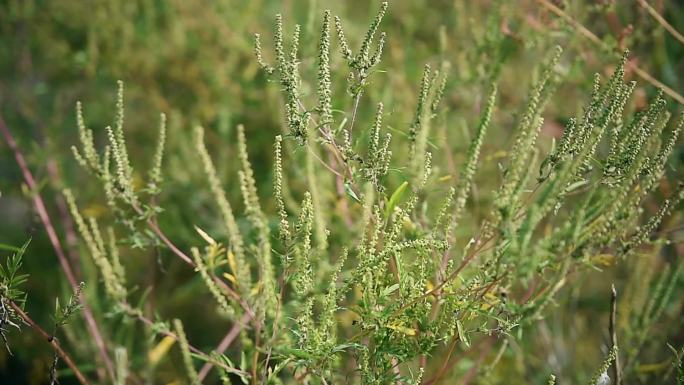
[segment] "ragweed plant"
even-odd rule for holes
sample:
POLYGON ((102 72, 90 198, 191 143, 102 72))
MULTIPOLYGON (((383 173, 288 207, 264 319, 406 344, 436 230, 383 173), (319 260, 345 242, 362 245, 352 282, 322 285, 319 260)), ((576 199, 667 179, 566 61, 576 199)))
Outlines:
POLYGON ((86 384, 87 380, 74 363, 69 355, 62 348, 57 337, 58 330, 64 327, 81 308, 81 299, 84 283, 78 285, 75 292, 69 299, 65 306, 61 306, 58 298, 55 302, 55 310, 52 318, 53 324, 52 329, 49 333, 36 323, 27 313, 25 308, 27 295, 22 286, 28 281, 28 275, 20 272, 23 263, 23 259, 30 241, 27 241, 21 248, 17 248, 15 253, 7 259, 5 266, 0 265, 0 335, 7 351, 11 354, 8 337, 9 332, 13 329, 19 331, 23 325, 29 327, 53 348, 54 352, 49 371, 49 384, 58 384, 58 366, 60 359, 65 362, 76 378, 81 384, 86 384))
MULTIPOLYGON (((449 62, 439 62, 437 72, 426 64, 418 89, 414 116, 410 122, 391 121, 384 102, 371 99, 372 78, 381 70, 383 51, 388 37, 380 32, 388 4, 383 2, 355 53, 347 40, 341 19, 324 11, 314 60, 300 57, 301 27, 295 26, 287 43, 283 17, 276 16, 272 56, 258 33, 253 41, 256 60, 264 75, 276 81, 282 93, 283 132, 274 133, 273 198, 265 200, 256 183, 244 126, 236 131, 238 173, 230 179, 239 186, 241 201, 231 202, 207 146, 203 127, 193 129, 195 152, 222 224, 223 234, 210 234, 196 226, 199 244, 186 253, 167 237, 158 223, 167 120, 162 114, 158 140, 147 182, 138 184, 125 139, 123 82, 119 84, 114 125, 105 129, 107 144, 99 151, 80 104, 76 105, 80 148, 73 147, 77 162, 99 181, 116 226, 108 229, 106 242, 95 218, 85 218, 69 190, 63 191, 73 218, 104 283, 105 293, 120 314, 152 325, 155 333, 178 341, 187 377, 193 383, 204 382, 213 365, 225 384, 235 375, 246 383, 434 383, 450 380, 457 350, 468 353, 481 344, 505 343, 491 365, 474 366, 471 373, 486 379, 507 348, 546 315, 560 291, 579 273, 601 266, 601 255, 626 263, 658 241, 660 224, 684 199, 684 184, 678 181, 654 215, 646 217, 642 206, 666 180, 666 166, 684 124, 681 115, 672 120, 661 92, 639 112, 628 103, 636 85, 624 81, 627 52, 606 81, 597 76, 579 115, 569 120, 558 142, 548 151, 539 142, 546 107, 561 81, 562 48, 555 47, 535 70, 526 100, 516 115, 511 142, 499 166, 498 185, 481 204, 481 216, 468 215, 485 142, 497 121, 499 61, 491 64, 484 89, 488 90, 460 169, 446 174, 436 155, 442 146, 433 145, 431 125, 446 107, 442 103, 449 91, 449 62), (139 294, 129 286, 119 246, 123 244, 141 248, 164 247, 192 267, 215 303, 215 310, 235 325, 214 353, 203 352, 192 345, 180 320, 174 318, 173 331, 166 323, 150 321, 137 303, 139 294), (375 111, 369 121, 361 120, 361 109, 375 111), (194 364, 201 359, 205 364, 199 372, 194 364), (264 201, 276 207, 273 216, 264 201), (126 234, 117 242, 115 232, 126 234)), ((675 261, 668 273, 660 277, 642 315, 628 320, 636 325, 620 350, 614 340, 607 358, 590 383, 601 383, 621 351, 626 353, 625 375, 629 375, 651 325, 662 313, 680 278, 680 261, 675 261)))
POLYGON ((10 349, 7 335, 13 327, 19 330, 23 321, 11 305, 13 303, 23 308, 27 296, 20 286, 27 281, 27 275, 21 274, 19 270, 22 264, 22 259, 28 245, 28 241, 15 253, 7 259, 5 267, 0 264, 0 337, 8 352, 10 349))

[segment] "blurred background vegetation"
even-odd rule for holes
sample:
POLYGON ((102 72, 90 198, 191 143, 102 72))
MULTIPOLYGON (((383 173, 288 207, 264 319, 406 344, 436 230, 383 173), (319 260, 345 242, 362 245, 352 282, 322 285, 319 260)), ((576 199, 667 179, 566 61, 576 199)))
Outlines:
MULTIPOLYGON (((83 182, 85 176, 73 159, 70 147, 78 142, 74 109, 76 101, 83 101, 86 120, 104 140, 103 128, 113 122, 117 79, 126 83, 126 128, 133 163, 149 164, 153 154, 160 111, 169 117, 168 149, 165 161, 160 225, 182 248, 198 242, 193 224, 210 231, 221 226, 198 170, 198 163, 190 138, 193 125, 202 124, 231 202, 240 202, 235 159, 235 126, 244 123, 261 196, 270 197, 273 137, 284 129, 279 90, 259 70, 253 55, 252 34, 258 32, 268 37, 261 43, 269 46, 274 14, 281 13, 290 31, 295 22, 302 25, 302 58, 314 58, 320 16, 327 7, 343 18, 349 40, 359 42, 379 1, 263 0, 240 1, 132 0, 0 0, 0 113, 18 140, 64 242, 73 251, 80 247, 68 221, 60 189, 71 186, 81 202, 91 202, 83 211, 91 216, 105 215, 100 185, 83 182)), ((485 94, 487 69, 497 58, 503 60, 499 82, 500 100, 484 150, 471 214, 478 215, 477 205, 490 201, 489 191, 499 183, 497 165, 533 74, 530 70, 553 45, 564 46, 561 86, 546 111, 541 143, 548 146, 562 131, 562 126, 587 98, 594 72, 609 76, 622 49, 631 50, 627 78, 639 81, 632 103, 639 110, 658 89, 633 71, 635 65, 679 95, 684 92, 684 45, 636 0, 575 1, 416 0, 392 1, 382 28, 389 38, 380 73, 374 74, 371 98, 385 102, 394 136, 407 132, 424 63, 451 62, 445 101, 447 107, 429 141, 441 149, 439 164, 458 165, 462 161, 485 94)), ((627 320, 643 298, 650 280, 668 262, 684 255, 681 211, 663 225, 673 242, 642 258, 615 265, 609 258, 604 265, 608 275, 585 275, 565 289, 548 317, 528 330, 520 346, 512 346, 488 380, 492 383, 542 383, 550 370, 568 380, 585 381, 603 357, 600 348, 606 340, 610 281, 614 281, 620 293, 620 314, 627 320)), ((30 199, 31 195, 5 142, 0 143, 0 241, 2 258, 11 253, 8 249, 32 238, 23 271, 29 274, 27 310, 40 323, 48 325, 56 297, 66 298, 71 292, 30 199)), ((193 344, 210 351, 230 326, 208 309, 216 307, 194 274, 160 248, 142 251, 131 246, 124 257, 130 280, 138 283, 138 292, 150 290, 147 305, 164 319, 180 317, 193 344)), ((664 342, 676 347, 684 345, 684 281, 678 280, 675 294, 642 352, 639 376, 645 384, 669 370, 671 354, 664 342)), ((52 356, 48 346, 30 331, 11 335, 12 355, 0 348, 0 384, 44 384, 52 356)), ((80 318, 73 321, 60 337, 86 372, 98 369, 86 359, 95 354, 80 318)), ((675 0, 648 1, 676 30, 684 31, 684 4, 675 0)), ((117 317, 106 322, 120 323, 109 337, 125 344, 142 325, 117 317)), ((172 352, 157 371, 160 384, 176 380, 181 357, 172 352)), ((670 180, 681 179, 684 150, 679 145, 671 162, 670 180)), ((82 259, 76 268, 80 277, 93 280, 98 276, 91 260, 82 259)), ((460 360, 456 369, 464 374, 479 358, 477 350, 460 360)), ((107 302, 90 303, 99 319, 108 319, 107 302)), ((87 296, 104 298, 96 284, 86 285, 87 296)), ((375 107, 370 103, 359 110, 363 117, 371 117, 375 107)), ((669 109, 676 113, 683 107, 668 95, 669 109)), ((664 182, 660 192, 666 196, 672 187, 664 182)), ((60 383, 73 381, 65 372, 60 383)))

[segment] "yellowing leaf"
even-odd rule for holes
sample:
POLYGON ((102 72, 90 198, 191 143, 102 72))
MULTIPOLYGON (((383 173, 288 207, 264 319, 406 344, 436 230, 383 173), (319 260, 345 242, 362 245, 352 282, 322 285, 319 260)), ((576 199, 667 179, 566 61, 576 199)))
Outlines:
POLYGON ((507 152, 503 150, 501 150, 492 154, 485 159, 488 161, 489 161, 500 158, 503 158, 507 156, 507 152))
POLYGON ((360 286, 355 286, 353 290, 354 294, 354 297, 357 298, 357 299, 362 297, 363 293, 363 292, 360 286))
POLYGON ((490 291, 486 293, 485 293, 483 297, 485 299, 486 303, 484 303, 481 307, 482 310, 487 310, 493 306, 499 303, 500 301, 498 297, 490 291))
POLYGON ((342 326, 347 327, 351 327, 354 321, 358 320, 358 316, 353 311, 345 310, 341 310, 335 314, 335 317, 342 326))
POLYGON ((411 221, 411 220, 408 216, 404 216, 403 221, 402 223, 405 230, 409 231, 413 231, 416 227, 415 223, 411 221))
POLYGON ((409 336, 415 336, 417 332, 416 331, 415 329, 410 328, 400 325, 388 325, 387 327, 393 330, 395 330, 409 336))
POLYGON ((200 236, 209 244, 213 246, 217 245, 217 242, 212 238, 204 231, 197 226, 194 226, 195 229, 200 236))
POLYGON ((453 177, 450 175, 446 175, 441 177, 437 180, 440 182, 444 182, 449 180, 453 177))
POLYGON ((106 213, 107 213, 107 207, 103 205, 99 204, 93 204, 89 205, 83 209, 83 215, 86 217, 100 218, 101 217, 106 213))
POLYGON ((134 173, 131 182, 135 191, 141 188, 145 185, 145 181, 138 173, 134 173))
POLYGON ((255 295, 260 293, 262 288, 262 281, 258 282, 256 286, 251 289, 250 294, 254 296, 255 295))
POLYGON ((613 265, 615 262, 616 257, 614 255, 610 254, 600 254, 593 256, 590 260, 593 264, 600 265, 606 267, 613 265))
POLYGON ((645 364, 641 364, 637 365, 637 372, 644 373, 661 371, 668 368, 670 364, 670 362, 669 361, 665 361, 660 363, 645 364))
POLYGON ((164 357, 175 342, 175 338, 169 336, 165 336, 153 349, 149 351, 148 356, 148 360, 151 365, 154 366, 164 357))
POLYGON ((233 284, 235 285, 236 283, 235 277, 231 274, 227 273, 223 273, 223 277, 225 278, 233 284))
POLYGON ((232 273, 235 275, 237 274, 237 267, 234 255, 231 250, 227 250, 227 260, 232 273))
POLYGON ((484 295, 484 298, 491 302, 498 302, 498 297, 490 291, 484 295))

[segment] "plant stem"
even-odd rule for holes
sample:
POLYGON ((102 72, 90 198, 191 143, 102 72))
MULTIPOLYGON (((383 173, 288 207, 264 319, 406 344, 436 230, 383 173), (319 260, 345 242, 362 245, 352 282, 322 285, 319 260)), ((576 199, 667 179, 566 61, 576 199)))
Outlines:
MULTIPOLYGON (((219 362, 215 361, 205 353, 188 342, 188 347, 191 352, 201 357, 212 365, 220 367, 229 372, 243 376, 248 375, 249 373, 229 367, 219 362)), ((130 316, 136 318, 144 324, 155 330, 155 322, 144 316, 140 310, 132 308, 128 303, 121 303, 122 309, 130 316)), ((180 338, 174 333, 167 330, 160 330, 156 333, 170 337, 177 341, 180 338)))
POLYGON ((21 318, 27 324, 50 344, 60 357, 72 371, 75 376, 82 385, 90 385, 89 381, 84 376, 77 367, 69 355, 62 348, 55 337, 36 324, 34 320, 12 301, 7 301, 10 306, 21 318))
MULTIPOLYGON (((644 0, 637 0, 640 5, 647 10, 652 17, 660 24, 675 38, 682 44, 684 44, 684 36, 680 33, 670 24, 651 6, 644 0)), ((616 385, 620 385, 617 382, 616 385)))
MULTIPOLYGON (((611 342, 612 348, 616 348, 618 346, 617 341, 616 323, 617 309, 617 293, 614 284, 611 287, 611 310, 610 317, 609 330, 611 338, 611 342)), ((621 385, 622 380, 621 375, 619 357, 619 353, 616 353, 615 359, 612 365, 613 377, 615 385, 621 385)))
MULTIPOLYGON (((32 194, 32 199, 36 210, 46 230, 49 239, 57 256, 62 269, 75 293, 78 287, 78 283, 61 245, 59 238, 49 216, 45 205, 38 191, 37 185, 29 168, 15 140, 0 114, 0 130, 6 141, 8 146, 14 153, 18 165, 22 172, 24 180, 32 194)), ((112 382, 115 382, 115 378, 113 365, 107 351, 104 339, 91 310, 86 301, 85 295, 81 294, 80 300, 83 307, 83 314, 89 332, 93 338, 98 348, 99 353, 112 382)))
MULTIPOLYGON (((561 9, 547 0, 535 0, 540 4, 561 18, 565 20, 582 35, 584 36, 600 47, 607 50, 612 51, 600 38, 561 9)), ((656 79, 631 61, 627 61, 627 66, 633 70, 637 75, 658 88, 681 104, 684 104, 684 97, 671 88, 656 79)))
POLYGON ((349 134, 351 137, 353 128, 355 122, 358 108, 361 96, 361 91, 359 91, 355 97, 354 104, 351 121, 350 125, 349 134))
MULTIPOLYGON (((157 224, 153 218, 150 218, 146 221, 148 226, 171 251, 189 265, 195 268, 195 264, 190 257, 178 248, 165 234, 157 224)), ((255 319, 255 315, 252 309, 250 308, 248 303, 236 292, 223 281, 217 277, 214 277, 214 281, 234 299, 237 301, 250 317, 251 319, 255 319)), ((144 214, 143 210, 138 205, 132 205, 133 209, 140 215, 144 214)))
MULTIPOLYGON (((77 251, 78 240, 72 219, 69 213, 64 197, 60 194, 56 194, 54 201, 59 214, 59 219, 61 222, 65 239, 65 246, 67 255, 74 270, 75 277, 78 282, 82 281, 82 274, 80 270, 78 250, 77 251)), ((57 163, 54 158, 50 158, 46 164, 46 169, 51 182, 52 188, 56 191, 61 191, 62 189, 59 182, 61 179, 58 168, 57 163)))
POLYGON ((403 382, 398 378, 401 378, 401 371, 399 367, 399 363, 397 358, 393 357, 391 361, 392 365, 392 369, 397 379, 395 383, 397 385, 403 385, 403 382))
MULTIPOLYGON (((219 344, 214 351, 221 354, 228 348, 241 332, 246 322, 249 321, 249 314, 244 314, 240 321, 234 324, 230 330, 225 336, 219 344)), ((201 369, 198 375, 200 381, 203 381, 210 371, 213 366, 214 366, 212 362, 206 362, 201 369)))

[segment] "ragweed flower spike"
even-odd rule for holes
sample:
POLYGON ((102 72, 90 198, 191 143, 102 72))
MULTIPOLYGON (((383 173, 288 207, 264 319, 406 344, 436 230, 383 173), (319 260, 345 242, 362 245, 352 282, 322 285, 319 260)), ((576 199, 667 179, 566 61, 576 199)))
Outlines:
POLYGON ((497 218, 506 217, 510 215, 518 202, 518 195, 515 191, 520 191, 520 182, 529 170, 528 163, 532 152, 528 150, 534 146, 541 126, 540 114, 551 93, 554 69, 560 58, 563 49, 556 46, 550 57, 542 68, 540 78, 531 88, 526 106, 517 128, 514 142, 510 152, 509 163, 506 171, 506 175, 496 199, 496 205, 498 209, 497 218))
POLYGON ((630 251, 649 240, 649 239, 656 230, 664 218, 666 218, 684 199, 684 182, 680 181, 672 196, 667 199, 656 214, 648 220, 646 224, 638 229, 638 230, 625 244, 622 249, 622 254, 626 254, 630 251))
POLYGON ((252 225, 257 230, 258 236, 259 250, 257 257, 259 263, 261 282, 264 288, 264 293, 265 301, 269 315, 274 315, 276 305, 275 280, 275 274, 272 262, 270 238, 270 229, 266 218, 261 208, 257 194, 256 183, 251 165, 248 158, 247 145, 243 125, 238 125, 238 156, 243 166, 239 172, 240 188, 243 196, 243 200, 246 210, 247 216, 252 225))
POLYGON ((496 85, 492 85, 487 101, 486 105, 483 111, 474 137, 470 145, 466 156, 466 160, 460 172, 456 194, 454 212, 453 217, 454 221, 458 221, 462 212, 465 207, 469 192, 471 191, 471 184, 478 164, 479 156, 484 139, 486 133, 490 122, 496 100, 497 93, 497 89, 496 85))
POLYGON ((287 69, 287 64, 285 56, 284 45, 283 25, 282 20, 282 15, 277 13, 275 20, 274 42, 275 48, 276 63, 276 67, 280 73, 281 77, 288 72, 287 69))
POLYGON ((296 25, 292 40, 292 44, 289 57, 286 57, 284 42, 284 38, 282 17, 279 13, 276 17, 274 35, 275 57, 276 63, 274 68, 264 62, 261 46, 260 35, 255 35, 255 53, 262 69, 269 74, 276 73, 280 81, 285 101, 285 120, 293 136, 302 144, 306 143, 307 139, 307 123, 309 116, 308 112, 300 112, 300 106, 301 102, 299 98, 298 86, 300 81, 298 73, 298 51, 300 26, 296 25))
POLYGON ((210 156, 204 144, 204 130, 199 126, 195 128, 195 146, 202 162, 203 168, 209 184, 210 189, 219 208, 219 210, 224 220, 224 224, 227 231, 230 247, 233 254, 237 270, 235 273, 239 289, 246 294, 251 286, 251 277, 249 265, 245 258, 244 242, 230 204, 227 199, 210 156))
POLYGON ((657 171, 654 173, 658 179, 662 176, 663 170, 667 161, 667 160, 672 153, 684 127, 684 113, 681 113, 678 120, 677 124, 668 137, 663 143, 660 150, 658 154, 654 159, 655 167, 657 171))
POLYGON ((72 146, 72 151, 79 164, 87 170, 96 174, 97 175, 101 168, 99 156, 95 148, 94 143, 93 132, 86 127, 81 102, 76 102, 76 115, 79 138, 82 148, 82 152, 79 152, 76 146, 72 146))
POLYGON ((237 127, 238 135, 238 156, 242 166, 240 172, 241 188, 243 195, 245 206, 248 213, 256 221, 259 217, 263 217, 263 213, 260 206, 256 188, 256 182, 254 178, 254 174, 248 157, 247 145, 244 130, 244 126, 240 125, 237 127))
POLYGON ((441 78, 440 82, 435 91, 431 105, 431 113, 433 114, 437 113, 446 88, 448 77, 447 75, 450 68, 450 62, 443 61, 440 67, 441 78))
POLYGON ((224 314, 232 316, 234 312, 233 308, 231 308, 227 299, 224 293, 217 285, 209 271, 203 257, 198 249, 193 247, 191 250, 192 256, 195 264, 195 268, 200 274, 206 286, 218 304, 220 309, 224 314))
POLYGON ((609 385, 611 382, 611 380, 607 373, 610 366, 615 359, 618 353, 618 349, 615 345, 610 351, 603 363, 601 367, 592 378, 589 385, 609 385))
POLYGON ((108 250, 100 233, 97 223, 94 218, 89 218, 88 222, 82 217, 75 202, 73 195, 70 190, 66 189, 63 192, 67 205, 78 230, 81 235, 92 258, 99 270, 105 285, 105 290, 108 295, 115 300, 120 301, 125 300, 126 294, 124 273, 119 261, 118 253, 112 253, 110 257, 112 259, 107 258, 108 250))
POLYGON ((316 338, 320 345, 332 347, 337 337, 336 313, 339 308, 339 304, 343 298, 344 291, 337 288, 337 282, 342 272, 346 260, 348 256, 348 250, 345 248, 338 260, 334 271, 329 279, 328 289, 323 300, 323 310, 320 316, 319 326, 316 330, 316 338))
POLYGON ((381 32, 380 36, 375 54, 372 57, 369 63, 369 67, 373 67, 379 63, 381 59, 386 40, 386 36, 387 36, 385 32, 381 32))
POLYGON ((351 50, 348 45, 343 29, 340 18, 337 16, 335 16, 335 26, 342 56, 350 63, 353 61, 353 54, 351 50))
POLYGON ((375 118, 369 134, 368 156, 363 165, 363 170, 365 179, 373 184, 377 191, 384 191, 384 187, 381 182, 381 178, 386 175, 389 168, 389 164, 391 157, 391 151, 389 151, 389 147, 391 139, 391 134, 387 133, 383 141, 381 141, 381 135, 383 112, 383 104, 378 102, 375 118))
POLYGON ((193 364, 192 359, 192 354, 190 348, 184 329, 182 322, 178 319, 174 319, 173 322, 180 348, 187 376, 190 381, 191 385, 201 385, 202 382, 200 381, 199 376, 193 364))
POLYGON ((261 69, 269 75, 273 73, 275 69, 264 61, 262 51, 260 38, 260 34, 256 33, 254 35, 254 52, 257 59, 257 63, 258 63, 261 69))
POLYGON ((130 164, 123 130, 124 122, 124 85, 122 81, 118 81, 118 87, 116 107, 116 119, 114 128, 108 127, 106 128, 113 157, 115 164, 118 187, 123 191, 122 195, 123 199, 132 204, 137 204, 137 198, 134 191, 133 184, 133 170, 130 164))
POLYGON ((424 66, 420 89, 413 121, 409 130, 409 139, 414 149, 411 151, 415 152, 416 141, 426 116, 426 106, 431 84, 430 82, 431 72, 431 68, 428 63, 424 66))
POLYGON ((446 82, 446 75, 444 74, 439 86, 435 87, 435 83, 440 75, 440 71, 432 71, 430 65, 427 63, 424 67, 419 94, 413 120, 410 126, 408 135, 410 144, 411 168, 415 177, 420 177, 424 173, 423 166, 425 163, 425 155, 430 133, 430 122, 434 117, 440 101, 443 95, 446 82))
MULTIPOLYGON (((356 59, 357 65, 362 68, 369 69, 373 65, 371 59, 369 51, 375 35, 384 16, 388 7, 388 2, 383 2, 375 18, 369 27, 369 28, 361 45, 360 51, 356 59)), ((381 45, 378 47, 380 52, 384 43, 384 39, 381 39, 381 45)))
POLYGON ((292 236, 290 228, 290 224, 285 206, 283 195, 283 183, 282 150, 282 136, 278 135, 276 138, 274 147, 275 153, 275 171, 274 192, 278 213, 280 217, 279 228, 279 237, 285 249, 285 259, 289 258, 289 254, 292 247, 292 236))
POLYGON ((287 122, 293 134, 302 145, 307 142, 307 132, 308 112, 299 112, 301 102, 299 98, 299 93, 298 89, 300 80, 298 69, 299 62, 297 58, 299 41, 300 25, 295 25, 292 41, 290 60, 283 65, 284 69, 280 74, 282 84, 286 102, 285 109, 287 122))
POLYGON ((311 264, 310 255, 312 250, 311 239, 314 223, 314 218, 312 198, 310 193, 306 191, 304 200, 301 206, 301 210, 298 223, 296 227, 297 237, 300 241, 296 244, 291 277, 294 287, 295 292, 301 299, 313 289, 313 269, 311 264))
POLYGON ((162 165, 166 136, 166 115, 162 113, 160 116, 160 120, 159 133, 152 167, 149 173, 149 179, 148 188, 153 194, 159 192, 159 187, 162 182, 163 177, 162 174, 162 165))
POLYGON ((111 227, 107 227, 108 243, 108 249, 111 261, 112 269, 117 279, 121 284, 124 287, 126 282, 125 270, 123 266, 120 261, 119 252, 117 245, 116 237, 114 231, 111 227))
POLYGON ((299 62, 297 58, 300 30, 300 25, 297 24, 293 34, 290 60, 287 65, 287 73, 281 77, 281 82, 284 88, 286 104, 285 108, 287 120, 293 134, 300 144, 306 143, 308 139, 307 125, 309 120, 310 115, 309 111, 299 112, 300 106, 303 104, 299 98, 299 88, 300 78, 298 68, 299 62))
POLYGON ((289 60, 288 65, 288 74, 290 80, 293 84, 297 85, 299 81, 298 68, 299 63, 298 56, 300 33, 301 28, 299 24, 296 24, 294 28, 291 44, 289 60))
POLYGON ((347 42, 339 16, 335 18, 335 26, 342 56, 346 59, 348 65, 351 70, 348 77, 349 87, 350 94, 357 100, 354 104, 357 104, 372 68, 376 66, 380 61, 386 38, 386 34, 382 32, 375 51, 372 55, 370 49, 377 31, 386 11, 388 6, 388 2, 383 2, 375 18, 371 23, 359 50, 358 54, 354 56, 347 42))
POLYGON ((331 15, 329 10, 325 10, 319 43, 318 64, 318 112, 320 117, 319 124, 323 126, 327 126, 332 123, 332 104, 331 99, 332 95, 331 88, 330 61, 330 19, 331 15))

